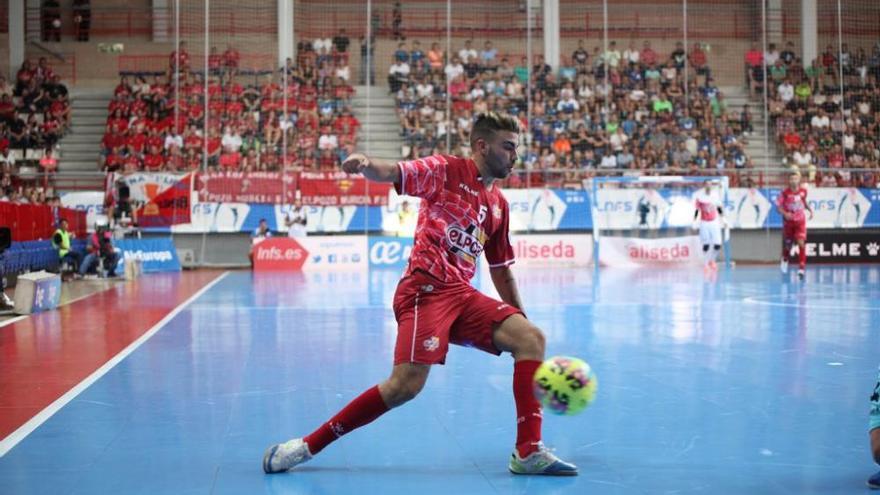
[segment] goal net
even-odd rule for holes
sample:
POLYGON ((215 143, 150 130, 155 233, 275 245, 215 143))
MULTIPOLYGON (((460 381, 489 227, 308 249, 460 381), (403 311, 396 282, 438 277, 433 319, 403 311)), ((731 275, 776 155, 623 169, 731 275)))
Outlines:
MULTIPOLYGON (((708 186, 710 196, 722 206, 728 203, 728 177, 658 176, 640 177, 602 177, 584 181, 585 190, 590 194, 594 257, 597 266, 657 266, 702 265, 704 261, 702 244, 695 226, 695 197, 708 186)), ((729 230, 722 227, 723 261, 730 263, 729 230)))

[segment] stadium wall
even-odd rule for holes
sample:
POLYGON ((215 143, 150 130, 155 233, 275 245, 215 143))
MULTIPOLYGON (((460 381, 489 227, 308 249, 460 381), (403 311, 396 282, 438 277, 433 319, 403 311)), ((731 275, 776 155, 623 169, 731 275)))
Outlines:
MULTIPOLYGON (((250 234, 213 234, 206 236, 199 234, 174 234, 173 239, 183 266, 248 266, 249 262, 247 255, 251 246, 250 234), (186 252, 191 252, 192 257, 187 256, 186 252), (204 256, 201 255, 204 242, 204 256)), ((778 263, 781 243, 781 230, 777 229, 755 231, 734 231, 731 236, 732 259, 738 263, 778 263)), ((586 233, 579 236, 581 243, 586 246, 592 244, 592 235, 586 233)), ((167 238, 168 234, 152 234, 146 233, 144 238, 167 238)), ((534 235, 545 237, 555 235, 546 233, 534 235)))

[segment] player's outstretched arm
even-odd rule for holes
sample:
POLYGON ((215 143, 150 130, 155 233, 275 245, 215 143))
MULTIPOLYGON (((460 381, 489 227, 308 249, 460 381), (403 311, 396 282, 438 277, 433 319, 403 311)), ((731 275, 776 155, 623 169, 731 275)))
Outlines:
POLYGON ((514 276, 509 266, 490 268, 490 275, 493 283, 502 301, 520 310, 524 310, 520 297, 514 276))
POLYGON ((353 153, 346 158, 342 164, 343 170, 348 173, 360 173, 369 180, 377 182, 382 182, 399 183, 400 176, 400 172, 396 163, 389 162, 382 160, 368 158, 366 155, 359 153, 353 153))

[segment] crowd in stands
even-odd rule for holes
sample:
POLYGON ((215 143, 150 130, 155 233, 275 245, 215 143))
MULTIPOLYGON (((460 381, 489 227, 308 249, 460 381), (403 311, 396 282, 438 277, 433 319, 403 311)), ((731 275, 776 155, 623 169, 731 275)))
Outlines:
MULTIPOLYGON (((528 74, 526 57, 501 56, 490 40, 478 51, 469 40, 456 53, 445 53, 439 43, 431 43, 427 53, 415 39, 412 43, 400 42, 388 75, 389 88, 396 99, 404 143, 403 156, 412 158, 437 153, 469 154, 468 133, 475 114, 487 111, 504 111, 518 116, 528 133, 522 163, 534 180, 549 182, 576 182, 592 170, 601 169, 632 173, 679 173, 706 174, 751 168, 751 163, 744 150, 744 141, 752 129, 752 115, 747 105, 742 111, 732 111, 712 78, 706 54, 698 42, 688 52, 680 42, 670 54, 658 53, 647 40, 638 48, 632 42, 622 52, 613 40, 606 51, 587 50, 582 40, 563 69, 555 72, 537 55, 531 71, 531 123, 527 125, 528 74)), ((510 180, 514 186, 520 175, 510 180)))
POLYGON ((6 202, 20 204, 46 205, 55 206, 61 206, 60 197, 56 196, 51 188, 47 188, 40 186, 26 185, 19 180, 18 176, 11 173, 0 173, 0 202, 6 202))
POLYGON ((767 66, 768 109, 776 142, 783 151, 786 163, 817 185, 831 187, 839 186, 876 187, 880 170, 880 43, 874 46, 870 57, 862 47, 852 52, 845 42, 839 51, 830 46, 809 66, 805 67, 790 41, 780 53, 772 43, 765 54, 753 46, 746 56, 747 72, 751 88, 761 88, 764 78, 763 61, 767 66), (846 169, 864 169, 854 173, 846 169))
POLYGON ((185 43, 169 59, 169 66, 165 75, 122 77, 114 92, 102 145, 100 165, 106 171, 179 171, 200 168, 205 161, 210 169, 257 171, 273 171, 282 169, 334 170, 342 158, 354 149, 359 122, 352 114, 350 103, 354 93, 348 63, 349 40, 343 31, 334 37, 299 42, 296 61, 290 59, 276 72, 263 75, 261 83, 238 74, 240 53, 231 45, 222 54, 212 47, 209 57, 207 75, 191 64, 185 43))
POLYGON ((38 161, 48 154, 50 158, 40 163, 46 168, 53 170, 58 163, 51 158, 51 151, 69 128, 71 115, 68 90, 49 64, 46 58, 42 57, 35 63, 30 60, 25 60, 16 75, 15 81, 10 82, 0 74, 0 168, 6 173, 16 171, 22 161, 38 161))

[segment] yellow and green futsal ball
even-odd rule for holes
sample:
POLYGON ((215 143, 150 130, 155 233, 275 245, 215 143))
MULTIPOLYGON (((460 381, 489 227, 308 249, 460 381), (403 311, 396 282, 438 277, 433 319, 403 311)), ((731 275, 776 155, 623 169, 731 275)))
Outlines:
POLYGON ((565 356, 555 356, 544 361, 537 370, 534 377, 534 389, 535 395, 545 410, 561 415, 574 415, 579 413, 592 403, 597 392, 598 382, 596 375, 586 362, 578 358, 565 356))

